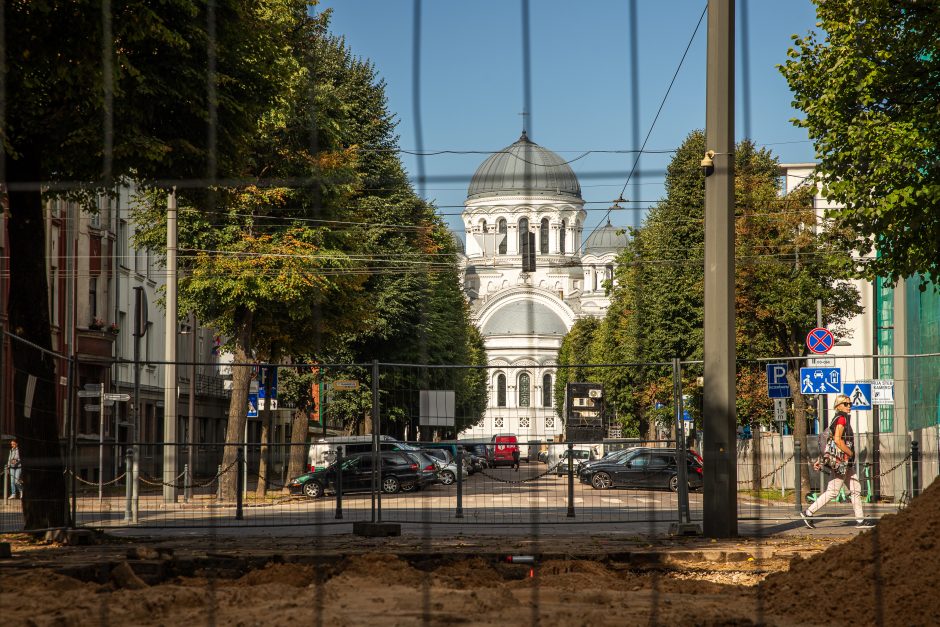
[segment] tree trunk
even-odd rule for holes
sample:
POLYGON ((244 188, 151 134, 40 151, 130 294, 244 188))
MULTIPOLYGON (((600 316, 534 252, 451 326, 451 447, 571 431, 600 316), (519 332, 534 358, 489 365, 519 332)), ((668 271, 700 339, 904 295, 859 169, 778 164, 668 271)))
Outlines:
POLYGON ((52 350, 46 270, 45 227, 41 194, 38 187, 39 167, 30 167, 29 157, 15 161, 8 161, 9 182, 30 182, 35 188, 9 190, 10 217, 8 221, 8 233, 10 280, 10 297, 7 304, 10 329, 13 334, 35 346, 13 339, 12 344, 14 428, 21 456, 22 466, 24 528, 28 530, 65 527, 70 524, 67 484, 58 433, 56 386, 58 379, 55 360, 51 354, 52 350))
POLYGON ((799 378, 799 367, 788 368, 787 376, 794 408, 794 429, 793 434, 794 442, 799 441, 802 447, 804 464, 801 474, 801 484, 803 493, 808 494, 810 490, 810 472, 813 466, 809 462, 807 434, 806 429, 806 412, 807 406, 805 398, 801 393, 801 388, 799 378))
POLYGON ((243 471, 235 465, 238 444, 244 440, 247 415, 248 390, 251 378, 251 366, 247 365, 249 344, 251 316, 249 312, 246 322, 241 326, 241 330, 234 349, 234 357, 232 367, 233 384, 227 423, 222 467, 224 472, 220 480, 223 501, 234 501, 236 496, 236 473, 243 471))
POLYGON ((269 455, 271 448, 270 444, 272 429, 272 407, 273 403, 270 377, 266 367, 262 367, 265 396, 265 406, 261 413, 262 422, 260 441, 258 483, 256 490, 256 496, 262 498, 266 497, 268 477, 271 470, 269 455))
POLYGON ((298 409, 293 413, 291 432, 291 445, 289 455, 288 478, 296 477, 302 474, 307 470, 306 457, 306 447, 303 445, 306 443, 308 430, 308 417, 307 412, 302 409, 298 409))
POLYGON ((752 469, 752 489, 759 492, 761 488, 761 474, 762 464, 761 437, 760 426, 758 422, 751 422, 751 449, 753 458, 752 469))

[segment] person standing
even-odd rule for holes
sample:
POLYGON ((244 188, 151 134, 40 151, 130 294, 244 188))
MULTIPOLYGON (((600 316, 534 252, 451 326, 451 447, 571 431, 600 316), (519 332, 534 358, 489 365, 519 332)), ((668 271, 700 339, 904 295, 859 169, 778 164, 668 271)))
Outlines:
POLYGON ((21 479, 21 473, 22 467, 19 449, 15 440, 13 440, 10 445, 11 447, 7 461, 7 465, 10 475, 10 482, 11 492, 8 498, 22 498, 21 479))
POLYGON ((516 472, 520 471, 519 470, 521 453, 518 446, 514 446, 512 452, 512 467, 514 467, 516 472))
MULTIPOLYGON (((850 497, 858 528, 869 528, 874 526, 864 518, 861 495, 861 485, 855 473, 855 466, 851 463, 854 456, 854 434, 851 427, 850 413, 852 404, 848 396, 841 394, 835 398, 834 407, 836 413, 829 428, 830 438, 836 449, 831 453, 838 459, 838 470, 831 470, 832 477, 823 493, 806 509, 799 513, 808 528, 816 528, 812 519, 816 512, 837 496, 844 485, 848 486, 850 497)), ((821 458, 815 461, 813 465, 814 470, 819 471, 823 466, 821 458)))

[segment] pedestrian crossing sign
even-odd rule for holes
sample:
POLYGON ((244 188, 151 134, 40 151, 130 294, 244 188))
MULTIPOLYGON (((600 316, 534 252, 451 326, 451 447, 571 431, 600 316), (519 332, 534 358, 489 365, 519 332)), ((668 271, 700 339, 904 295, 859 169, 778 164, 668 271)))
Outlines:
POLYGON ((862 411, 871 411, 872 407, 872 384, 869 382, 855 382, 851 383, 847 382, 843 384, 843 393, 851 399, 852 409, 862 411))

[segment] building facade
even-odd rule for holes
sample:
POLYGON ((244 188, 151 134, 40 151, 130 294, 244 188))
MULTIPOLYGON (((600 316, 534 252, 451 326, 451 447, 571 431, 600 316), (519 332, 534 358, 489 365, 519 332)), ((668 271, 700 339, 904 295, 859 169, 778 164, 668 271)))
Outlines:
POLYGON ((514 433, 521 439, 557 439, 565 427, 554 406, 553 390, 557 373, 557 355, 563 338, 579 318, 603 315, 609 305, 604 282, 612 280, 615 255, 626 245, 626 234, 609 223, 584 236, 586 213, 578 179, 569 165, 556 154, 531 141, 524 132, 516 142, 486 159, 473 175, 462 215, 465 243, 462 265, 464 287, 475 322, 482 333, 487 354, 489 401, 482 420, 460 434, 461 438, 487 438, 497 433, 514 433), (523 257, 530 245, 535 261, 534 268, 523 270, 523 257))

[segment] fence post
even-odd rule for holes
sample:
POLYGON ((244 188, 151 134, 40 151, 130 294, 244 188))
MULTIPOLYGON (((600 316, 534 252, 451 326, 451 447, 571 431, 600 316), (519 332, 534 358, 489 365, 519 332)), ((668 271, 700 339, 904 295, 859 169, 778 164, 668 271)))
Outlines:
POLYGON ((244 462, 244 451, 239 447, 236 451, 236 464, 237 468, 236 473, 236 512, 235 516, 236 520, 243 520, 243 496, 245 480, 246 477, 242 474, 241 469, 244 462))
POLYGON ((573 465, 573 443, 568 443, 567 449, 568 451, 567 461, 568 467, 568 494, 567 517, 571 518, 575 517, 574 504, 574 488, 573 465))
POLYGON ((795 505, 797 511, 802 511, 801 475, 801 444, 798 438, 794 437, 794 455, 793 453, 795 471, 794 476, 795 505))
POLYGON ((373 435, 372 472, 374 490, 373 503, 372 522, 381 522, 382 518, 381 511, 381 495, 382 491, 381 462, 380 429, 379 379, 379 365, 377 360, 373 360, 372 369, 372 431, 373 435))
POLYGON ((676 445, 678 513, 680 525, 690 523, 688 487, 688 453, 685 445, 681 374, 681 363, 679 358, 673 358, 672 362, 673 368, 673 388, 675 416, 674 423, 676 431, 676 445))
POLYGON ((911 481, 912 479, 911 492, 912 498, 918 496, 920 492, 920 459, 919 444, 915 439, 911 443, 911 481))
POLYGON ((217 484, 217 492, 216 497, 219 502, 222 498, 222 480, 221 476, 222 470, 222 466, 220 463, 217 467, 217 472, 216 476, 217 484))
POLYGON ((8 500, 9 492, 9 466, 4 464, 3 471, 3 498, 4 504, 8 500))
POLYGON ((183 497, 184 503, 189 503, 191 496, 191 483, 189 473, 190 472, 188 462, 184 466, 183 470, 184 492, 183 497))
POLYGON ((342 478, 343 456, 343 446, 337 446, 336 451, 336 459, 335 463, 336 475, 336 506, 335 519, 343 519, 343 514, 342 499, 343 493, 342 478))
POLYGON ((124 522, 130 522, 132 518, 132 483, 133 449, 129 445, 125 453, 125 511, 124 522))
POLYGON ((457 485, 457 501, 455 518, 463 518, 462 490, 463 472, 462 465, 463 457, 461 448, 457 447, 456 459, 457 473, 456 481, 457 485))

